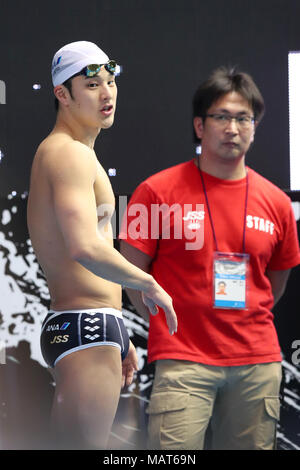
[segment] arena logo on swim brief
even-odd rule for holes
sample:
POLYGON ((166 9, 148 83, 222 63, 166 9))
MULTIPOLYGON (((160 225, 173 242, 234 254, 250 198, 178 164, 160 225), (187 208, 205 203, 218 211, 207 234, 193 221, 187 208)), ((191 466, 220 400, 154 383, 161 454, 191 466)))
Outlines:
POLYGON ((96 326, 93 327, 89 326, 85 326, 84 329, 89 331, 92 332, 93 332, 99 329, 100 327, 96 325, 96 326))
POLYGON ((88 317, 84 319, 85 322, 92 323, 92 324, 100 320, 100 319, 99 317, 91 318, 88 317))
POLYGON ((90 341, 94 341, 94 340, 99 338, 101 336, 97 334, 94 335, 85 335, 84 337, 90 340, 90 341))

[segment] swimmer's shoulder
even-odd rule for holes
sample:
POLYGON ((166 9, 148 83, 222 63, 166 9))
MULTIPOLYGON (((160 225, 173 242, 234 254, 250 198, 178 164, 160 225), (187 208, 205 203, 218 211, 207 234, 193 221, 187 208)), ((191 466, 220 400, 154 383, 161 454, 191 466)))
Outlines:
POLYGON ((40 170, 49 173, 55 172, 54 173, 67 171, 68 172, 78 169, 89 167, 91 171, 96 171, 97 159, 94 150, 90 148, 86 145, 78 141, 63 133, 52 133, 43 140, 37 149, 34 159, 34 165, 40 168, 40 170))

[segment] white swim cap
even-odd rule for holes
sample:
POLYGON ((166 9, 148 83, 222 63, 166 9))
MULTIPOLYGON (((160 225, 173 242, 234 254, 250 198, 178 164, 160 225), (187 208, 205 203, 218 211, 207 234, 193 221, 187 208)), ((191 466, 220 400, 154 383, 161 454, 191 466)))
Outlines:
POLYGON ((55 53, 52 63, 52 81, 54 87, 61 84, 74 75, 79 72, 85 67, 92 64, 106 64, 109 60, 108 56, 94 43, 86 41, 77 41, 64 46, 55 53))

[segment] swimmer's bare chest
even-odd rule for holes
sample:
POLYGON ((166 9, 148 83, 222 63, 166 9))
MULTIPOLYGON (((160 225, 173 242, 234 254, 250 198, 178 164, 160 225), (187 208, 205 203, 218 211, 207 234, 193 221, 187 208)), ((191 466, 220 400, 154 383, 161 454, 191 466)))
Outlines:
MULTIPOLYGON (((95 275, 74 260, 70 259, 65 250, 63 240, 59 233, 58 226, 54 223, 47 227, 48 235, 44 235, 49 237, 44 246, 39 246, 38 252, 40 253, 41 263, 45 273, 50 293, 51 301, 51 308, 57 310, 77 309, 111 307, 121 310, 121 302, 122 294, 120 285, 106 280, 95 275)), ((115 199, 109 179, 105 171, 97 160, 97 173, 94 184, 95 206, 95 211, 97 212, 99 236, 112 246, 114 242, 114 235, 111 223, 115 208, 115 199)))

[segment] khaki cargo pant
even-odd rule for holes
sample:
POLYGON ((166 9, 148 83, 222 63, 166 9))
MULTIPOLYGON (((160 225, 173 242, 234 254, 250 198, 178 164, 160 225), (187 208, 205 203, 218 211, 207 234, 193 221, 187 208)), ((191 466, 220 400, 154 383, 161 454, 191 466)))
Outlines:
POLYGON ((204 448, 205 436, 209 422, 211 426, 211 449, 250 450, 274 450, 277 423, 279 419, 279 395, 281 379, 281 363, 270 363, 244 366, 222 367, 210 366, 186 361, 166 360, 161 360, 156 362, 156 372, 149 406, 147 411, 149 415, 148 437, 148 449, 187 450, 204 448))

